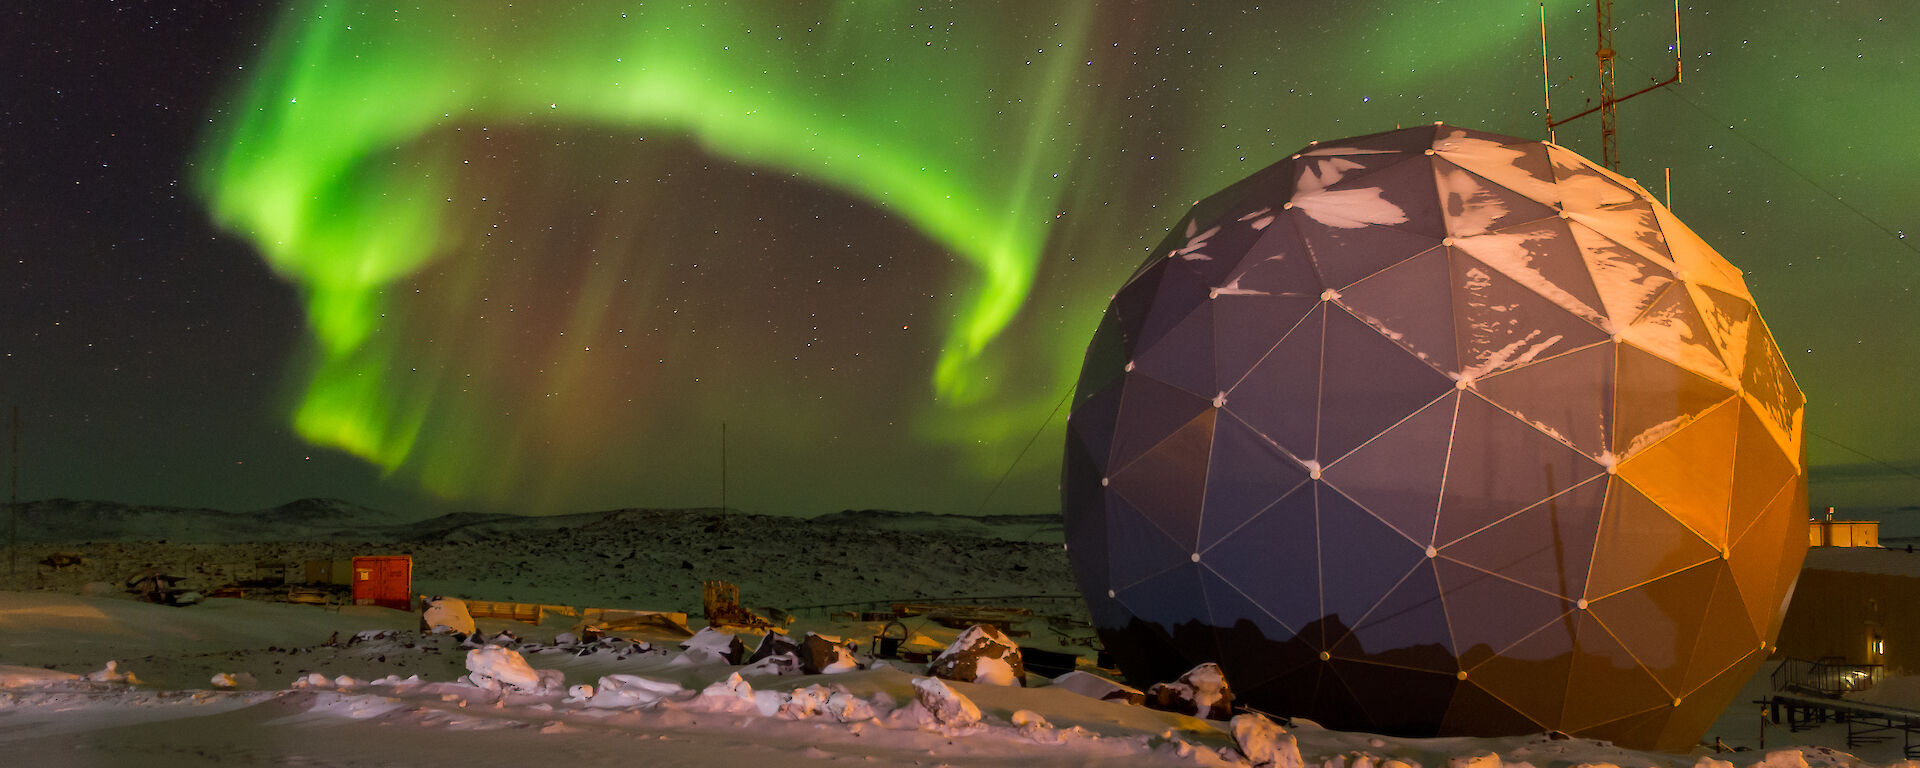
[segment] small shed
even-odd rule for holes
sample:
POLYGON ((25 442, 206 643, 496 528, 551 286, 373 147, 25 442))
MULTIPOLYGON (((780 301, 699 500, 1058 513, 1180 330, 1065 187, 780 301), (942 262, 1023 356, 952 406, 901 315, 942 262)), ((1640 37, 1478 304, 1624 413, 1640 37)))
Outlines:
POLYGON ((353 558, 353 601, 355 605, 374 605, 412 611, 411 557, 406 555, 390 556, 365 556, 353 558))

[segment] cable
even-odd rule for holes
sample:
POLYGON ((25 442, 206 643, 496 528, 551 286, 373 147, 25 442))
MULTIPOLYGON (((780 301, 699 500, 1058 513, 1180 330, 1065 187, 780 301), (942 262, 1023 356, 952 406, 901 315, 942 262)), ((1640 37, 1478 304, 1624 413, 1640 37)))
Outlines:
POLYGON ((1829 437, 1810 430, 1805 430, 1807 435, 1818 438, 1830 444, 1866 459, 1885 468, 1897 474, 1920 482, 1920 474, 1841 443, 1829 437))
POLYGON ((1073 394, 1074 389, 1071 385, 1067 391, 1057 403, 1046 419, 1015 458, 1006 471, 995 485, 989 492, 976 510, 975 516, 982 514, 990 501, 1048 426, 1061 408, 1073 394))
POLYGON ((1664 90, 1715 124, 1725 124, 1734 136, 1755 150, 1858 217, 1884 233, 1908 250, 1920 256, 1920 246, 1905 237, 1903 233, 1883 223, 1854 206, 1740 131, 1733 123, 1723 121, 1720 117, 1689 98, 1678 88, 1669 88, 1664 90))

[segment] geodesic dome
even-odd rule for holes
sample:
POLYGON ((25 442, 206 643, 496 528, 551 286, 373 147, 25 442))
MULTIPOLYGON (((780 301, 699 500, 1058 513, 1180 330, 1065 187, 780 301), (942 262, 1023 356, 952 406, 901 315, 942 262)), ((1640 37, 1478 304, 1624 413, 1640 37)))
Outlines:
POLYGON ((1633 182, 1555 145, 1437 124, 1310 146, 1197 204, 1115 296, 1089 348, 1070 417, 1063 482, 1069 554, 1103 640, 1130 679, 1165 680, 1202 661, 1220 663, 1243 702, 1336 727, 1418 735, 1502 735, 1557 730, 1638 747, 1679 749, 1695 742, 1768 653, 1806 548, 1802 397, 1737 270, 1633 182))

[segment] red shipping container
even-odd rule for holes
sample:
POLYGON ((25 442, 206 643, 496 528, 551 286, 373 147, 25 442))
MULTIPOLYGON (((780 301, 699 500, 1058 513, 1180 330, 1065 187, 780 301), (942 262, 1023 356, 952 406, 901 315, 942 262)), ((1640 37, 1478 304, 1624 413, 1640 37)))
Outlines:
POLYGON ((397 556, 366 556, 353 558, 353 600, 355 605, 375 605, 412 611, 411 578, 411 556, 401 555, 397 556))

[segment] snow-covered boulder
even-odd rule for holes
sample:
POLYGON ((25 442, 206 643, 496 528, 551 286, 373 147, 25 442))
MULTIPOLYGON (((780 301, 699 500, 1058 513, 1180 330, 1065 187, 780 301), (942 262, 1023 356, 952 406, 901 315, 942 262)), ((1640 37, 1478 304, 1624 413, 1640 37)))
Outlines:
POLYGON ((809 632, 797 647, 801 670, 808 674, 835 674, 857 670, 861 668, 853 656, 851 646, 841 639, 809 632))
POLYGON ((851 723, 872 720, 877 717, 877 711, 871 703, 844 690, 838 690, 828 698, 826 710, 842 723, 851 723))
POLYGON ((1232 694, 1222 671, 1216 664, 1209 662, 1198 665, 1185 673, 1174 683, 1155 683, 1146 693, 1146 705, 1151 708, 1217 720, 1226 720, 1232 717, 1232 694))
POLYGON ((650 706, 664 699, 683 693, 686 689, 673 682, 657 680, 629 674, 610 674, 600 678, 598 684, 590 694, 586 706, 594 708, 625 708, 650 706))
POLYGON ((963 728, 977 724, 981 718, 981 713, 977 705, 969 699, 955 691, 939 679, 932 677, 914 678, 915 704, 929 714, 934 722, 950 727, 963 728))
POLYGON ((824 686, 816 684, 792 690, 779 709, 778 715, 785 719, 804 720, 823 714, 828 710, 828 702, 834 691, 824 686))
POLYGON ((534 670, 517 651, 498 646, 486 646, 469 651, 465 663, 470 673, 466 679, 476 686, 490 690, 503 690, 520 693, 542 693, 563 683, 559 670, 534 670))
POLYGON ((1237 748, 1252 767, 1259 768, 1305 768, 1296 738, 1264 716, 1253 713, 1245 713, 1232 718, 1229 729, 1237 748))
POLYGON ((945 679, 1003 686, 1024 685, 1026 674, 1018 645, 1004 633, 990 625, 976 624, 966 630, 931 662, 928 671, 931 676, 945 679))
POLYGON ((689 652, 698 652, 706 657, 724 660, 729 665, 739 665, 746 653, 744 644, 735 634, 723 632, 713 627, 706 627, 680 644, 681 650, 689 652))
POLYGON ((426 611, 420 612, 420 632, 453 632, 467 636, 474 633, 474 616, 467 613, 467 602, 457 597, 435 597, 426 602, 426 611))
POLYGON ((741 713, 757 712, 755 693, 750 684, 738 673, 734 673, 724 680, 714 682, 702 690, 687 704, 686 708, 695 711, 741 713))
POLYGON ((1145 692, 1088 672, 1075 670, 1053 679, 1053 685, 1081 695, 1105 701, 1111 701, 1138 706, 1144 702, 1145 692))

